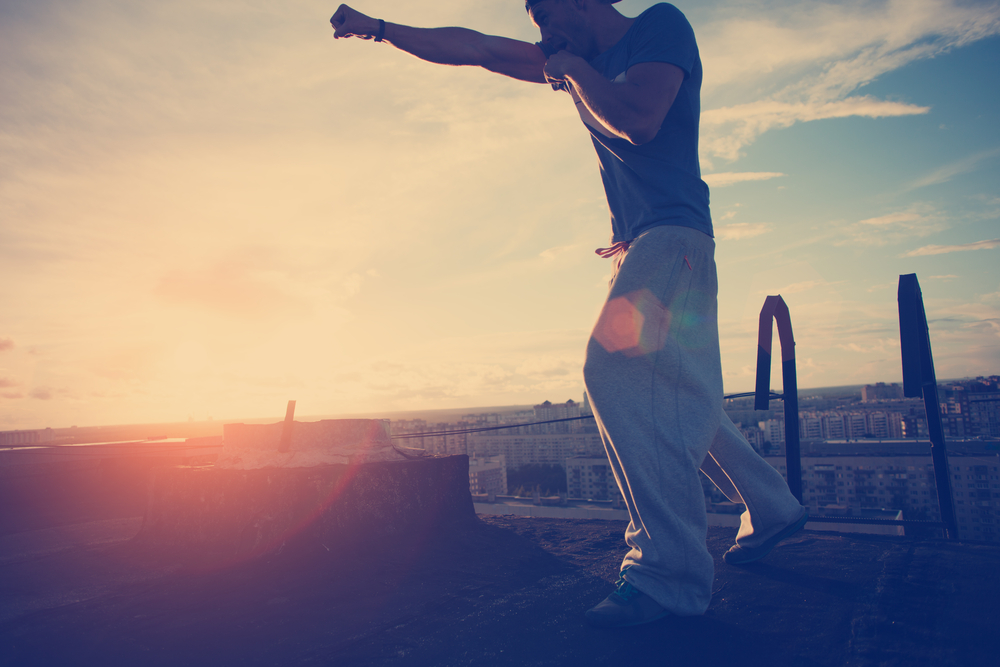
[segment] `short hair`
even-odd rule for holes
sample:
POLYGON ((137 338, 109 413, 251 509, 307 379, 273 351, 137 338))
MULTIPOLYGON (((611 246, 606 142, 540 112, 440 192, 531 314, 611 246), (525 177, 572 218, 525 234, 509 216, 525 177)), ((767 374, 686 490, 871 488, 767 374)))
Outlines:
MULTIPOLYGON (((530 11, 530 9, 535 5, 545 0, 526 0, 525 5, 526 10, 530 11)), ((622 0, 596 0, 601 4, 614 4, 622 0)))

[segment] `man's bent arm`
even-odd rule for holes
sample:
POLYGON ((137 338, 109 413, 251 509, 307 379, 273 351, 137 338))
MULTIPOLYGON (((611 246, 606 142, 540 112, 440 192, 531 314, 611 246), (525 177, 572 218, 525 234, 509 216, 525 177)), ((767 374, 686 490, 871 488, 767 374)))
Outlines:
POLYGON ((625 82, 617 83, 609 81, 585 61, 563 51, 550 58, 545 70, 551 80, 568 80, 583 103, 591 113, 608 131, 637 145, 649 142, 655 137, 676 97, 684 78, 683 70, 671 64, 654 62, 637 64, 628 69, 625 82))
MULTIPOLYGON (((544 53, 536 45, 503 37, 486 35, 470 29, 454 27, 440 28, 417 28, 385 22, 382 39, 397 48, 428 62, 451 65, 479 66, 491 71, 525 81, 540 83, 546 82, 543 70, 546 60, 544 53)), ((345 5, 341 5, 331 20, 336 38, 356 36, 367 40, 376 36, 380 28, 379 21, 362 14, 345 5)))

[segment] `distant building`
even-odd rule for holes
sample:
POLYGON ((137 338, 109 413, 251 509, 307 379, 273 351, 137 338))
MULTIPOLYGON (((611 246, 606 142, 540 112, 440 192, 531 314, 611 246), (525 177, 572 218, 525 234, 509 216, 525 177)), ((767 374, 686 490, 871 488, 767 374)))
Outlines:
POLYGON ((980 437, 1000 438, 1000 393, 970 393, 968 397, 968 412, 971 432, 980 437))
POLYGON ((770 419, 759 423, 758 425, 763 434, 763 438, 765 442, 769 442, 774 446, 783 445, 785 442, 785 425, 783 419, 770 419))
POLYGON ((425 420, 419 419, 412 420, 392 420, 391 425, 391 436, 399 436, 404 435, 408 437, 400 442, 406 446, 425 450, 431 454, 444 456, 451 455, 464 455, 468 453, 467 445, 468 433, 447 434, 443 432, 467 429, 475 425, 463 420, 456 423, 438 423, 428 424, 425 420))
POLYGON ((806 414, 800 414, 799 421, 799 434, 801 439, 808 440, 817 440, 824 439, 823 426, 823 420, 817 413, 808 413, 806 414))
POLYGON ((503 495, 507 494, 507 481, 505 456, 501 455, 496 457, 474 458, 469 458, 469 468, 470 490, 472 494, 486 494, 503 495))
POLYGON ((560 404, 553 404, 549 401, 534 406, 534 416, 538 421, 548 420, 572 418, 581 416, 581 405, 570 399, 566 403, 560 404))
POLYGON ((862 389, 862 401, 866 403, 870 402, 901 399, 904 398, 902 387, 895 383, 888 385, 884 383, 877 383, 874 385, 865 385, 862 389))
POLYGON ((44 429, 28 430, 0 431, 0 446, 10 446, 42 444, 54 441, 54 431, 50 428, 44 429))
MULTIPOLYGON (((801 457, 803 501, 813 512, 834 511, 850 513, 857 510, 886 509, 902 510, 905 519, 941 521, 933 463, 929 454, 924 456, 805 456, 801 457)), ((949 466, 960 539, 993 542, 1000 542, 1000 456, 949 455, 949 466)), ((767 461, 787 478, 784 457, 765 457, 767 461)))
POLYGON ((833 414, 824 414, 820 419, 821 421, 822 435, 824 439, 842 439, 846 438, 846 432, 842 415, 837 413, 833 414))
MULTIPOLYGON (((554 404, 548 401, 534 406, 534 421, 547 421, 567 419, 576 419, 576 421, 547 424, 531 428, 534 432, 555 433, 567 433, 581 430, 584 425, 584 420, 579 420, 580 417, 586 416, 588 412, 584 410, 584 405, 569 399, 566 403, 554 404)), ((592 420, 589 425, 593 427, 592 420)))
POLYGON ((509 468, 513 469, 529 464, 554 464, 565 466, 566 460, 574 456, 585 455, 600 457, 606 456, 600 437, 597 433, 542 433, 536 434, 512 433, 505 431, 490 431, 472 434, 468 437, 468 452, 470 456, 481 457, 491 457, 503 455, 509 468))
POLYGON ((760 452, 763 450, 764 442, 764 435, 760 428, 752 425, 745 427, 740 424, 736 424, 740 431, 749 443, 756 451, 760 452))
POLYGON ((608 460, 607 456, 579 456, 566 459, 567 497, 572 498, 599 500, 621 500, 621 494, 608 460))
POLYGON ((1000 376, 950 383, 939 387, 939 398, 941 402, 942 419, 946 437, 958 438, 1000 437, 1000 376))

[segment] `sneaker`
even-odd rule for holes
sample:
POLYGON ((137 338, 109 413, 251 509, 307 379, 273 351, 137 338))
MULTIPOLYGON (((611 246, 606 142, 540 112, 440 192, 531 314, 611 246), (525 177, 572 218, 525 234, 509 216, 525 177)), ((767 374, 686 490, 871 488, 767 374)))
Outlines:
POLYGON ((802 529, 808 520, 808 512, 804 507, 800 518, 757 547, 745 548, 738 545, 732 546, 724 555, 724 561, 731 565, 742 565, 757 561, 767 556, 778 543, 802 529))
POLYGON ((616 584, 616 590, 603 601, 586 612, 586 619, 593 627, 610 628, 618 628, 634 626, 652 622, 668 616, 669 612, 647 595, 637 589, 625 580, 623 569, 616 584))

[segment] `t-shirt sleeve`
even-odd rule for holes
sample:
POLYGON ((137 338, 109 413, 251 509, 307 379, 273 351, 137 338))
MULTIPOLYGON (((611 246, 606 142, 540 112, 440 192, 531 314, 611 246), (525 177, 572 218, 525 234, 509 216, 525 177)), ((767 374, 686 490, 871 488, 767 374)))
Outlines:
POLYGON ((690 75, 698 58, 698 50, 693 29, 683 13, 671 4, 661 3, 651 8, 639 19, 642 23, 634 32, 629 47, 628 66, 649 62, 662 62, 672 64, 683 69, 686 75, 690 75))

